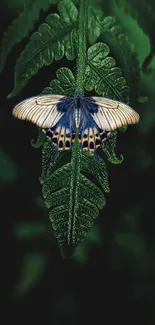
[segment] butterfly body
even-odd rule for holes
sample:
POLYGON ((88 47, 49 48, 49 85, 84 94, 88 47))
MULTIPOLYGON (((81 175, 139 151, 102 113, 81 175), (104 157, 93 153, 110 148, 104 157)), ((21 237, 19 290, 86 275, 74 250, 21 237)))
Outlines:
POLYGON ((128 124, 136 124, 139 120, 139 115, 129 106, 123 103, 102 97, 84 97, 78 91, 74 97, 68 97, 60 95, 45 95, 33 97, 22 102, 15 106, 13 110, 13 115, 19 119, 28 120, 42 128, 46 135, 57 148, 57 150, 71 150, 75 138, 78 139, 81 150, 95 151, 99 147, 101 143, 107 139, 111 131, 128 124))
MULTIPOLYGON (((81 150, 86 150, 93 151, 97 149, 100 145, 102 141, 106 140, 106 139, 110 132, 103 131, 99 129, 96 123, 90 113, 93 109, 95 111, 98 109, 92 105, 89 112, 87 102, 87 99, 79 94, 68 102, 69 109, 65 108, 60 105, 58 109, 63 109, 64 114, 59 121, 56 126, 52 129, 46 129, 45 132, 48 137, 57 146, 58 150, 70 150, 72 147, 75 138, 76 130, 78 130, 77 135, 81 150), (102 137, 100 136, 100 132, 102 133, 102 137), (104 132, 104 137, 103 135, 104 132)), ((63 98, 61 102, 66 104, 63 98)))

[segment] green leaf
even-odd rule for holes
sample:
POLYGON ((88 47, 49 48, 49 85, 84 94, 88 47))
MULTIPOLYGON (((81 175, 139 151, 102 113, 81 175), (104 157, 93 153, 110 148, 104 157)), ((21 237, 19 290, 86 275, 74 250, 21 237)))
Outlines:
POLYGON ((104 17, 103 14, 103 10, 98 5, 96 8, 94 1, 93 3, 89 5, 88 12, 88 38, 89 42, 91 45, 94 44, 99 37, 102 31, 102 21, 104 17))
MULTIPOLYGON (((78 141, 74 141, 74 146, 71 157, 69 152, 59 152, 56 165, 55 164, 55 146, 51 144, 51 142, 47 140, 44 144, 42 154, 42 174, 40 178, 40 181, 42 185, 42 191, 46 206, 49 210, 49 214, 54 232, 61 248, 62 255, 65 257, 72 255, 74 249, 87 235, 93 224, 95 218, 97 217, 99 210, 103 208, 105 204, 105 198, 102 191, 109 193, 109 189, 106 166, 104 162, 99 156, 97 161, 94 155, 88 152, 81 152, 80 150, 78 141)), ((73 97, 75 90, 75 79, 71 71, 67 68, 62 67, 57 72, 58 79, 53 80, 50 84, 50 87, 46 87, 43 91, 43 93, 55 93, 68 94, 73 97)))
POLYGON ((92 46, 88 49, 87 60, 87 64, 85 76, 85 89, 89 91, 94 89, 97 94, 110 98, 120 100, 125 102, 129 102, 129 89, 126 83, 125 79, 122 75, 121 69, 115 66, 116 64, 115 60, 112 57, 108 56, 109 52, 109 47, 105 44, 100 42, 92 46))
POLYGON ((38 137, 36 141, 34 140, 35 139, 31 140, 31 145, 35 148, 40 148, 43 144, 46 138, 45 134, 40 127, 39 129, 38 127, 38 137))
POLYGON ((49 215, 55 235, 58 240, 63 256, 66 257, 72 255, 74 248, 85 238, 92 226, 99 212, 99 209, 103 208, 105 204, 105 199, 102 191, 99 186, 107 192, 109 191, 106 168, 105 164, 100 157, 98 164, 96 161, 94 155, 88 153, 84 153, 80 151, 78 140, 75 140, 72 152, 71 161, 64 165, 64 155, 63 153, 59 155, 57 165, 54 165, 54 157, 55 149, 48 140, 44 145, 42 157, 42 175, 40 179, 42 186, 43 195, 46 205, 49 210, 49 215), (86 176, 86 172, 94 176, 93 177, 97 179, 97 185, 86 176))
POLYGON ((68 96, 74 96, 76 88, 76 83, 75 78, 71 70, 65 67, 61 67, 63 68, 58 69, 56 73, 56 75, 57 79, 52 80, 50 83, 49 87, 44 88, 43 93, 44 94, 52 93, 55 94, 61 94, 63 95, 68 94, 68 96))
POLYGON ((27 1, 24 7, 24 8, 23 12, 19 14, 19 15, 12 23, 4 34, 3 39, 1 43, 0 67, 0 73, 1 73, 3 69, 8 55, 11 51, 14 46, 28 36, 30 31, 34 28, 35 22, 39 19, 40 11, 42 10, 46 11, 49 7, 51 4, 55 4, 58 3, 58 0, 39 0, 37 1, 27 1))
POLYGON ((18 94, 21 89, 25 86, 30 78, 37 73, 39 69, 45 65, 47 66, 51 64, 55 60, 60 60, 65 54, 68 60, 72 60, 76 57, 77 49, 77 23, 78 11, 73 2, 69 0, 63 0, 58 5, 60 16, 57 14, 50 14, 46 19, 46 23, 41 24, 37 32, 33 33, 31 37, 29 42, 17 61, 15 71, 14 84, 14 88, 12 92, 8 97, 9 98, 18 94))
POLYGON ((104 142, 105 143, 101 145, 101 147, 104 153, 106 154, 108 161, 114 164, 121 164, 123 162, 124 158, 122 155, 118 158, 115 153, 115 150, 117 138, 117 131, 112 131, 110 136, 108 140, 104 142))
POLYGON ((139 60, 138 55, 135 50, 135 46, 134 45, 130 40, 127 34, 127 31, 124 32, 124 29, 120 26, 115 18, 111 16, 108 16, 103 19, 102 24, 102 37, 105 42, 108 46, 117 63, 122 70, 125 78, 127 81, 128 85, 130 89, 130 94, 131 99, 135 96, 137 97, 138 90, 140 78, 140 64, 139 60))

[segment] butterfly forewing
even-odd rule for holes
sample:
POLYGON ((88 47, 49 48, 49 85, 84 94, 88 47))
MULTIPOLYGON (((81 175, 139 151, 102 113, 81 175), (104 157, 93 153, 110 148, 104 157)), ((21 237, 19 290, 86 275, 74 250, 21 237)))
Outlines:
POLYGON ((67 97, 60 95, 45 95, 41 96, 38 96, 27 99, 21 102, 17 105, 15 106, 13 110, 13 114, 16 118, 30 121, 38 126, 42 128, 46 128, 55 126, 58 122, 64 113, 63 110, 58 110, 58 104, 59 104, 67 97))
POLYGON ((139 114, 135 111, 129 106, 125 104, 118 101, 117 101, 102 97, 92 97, 90 98, 91 106, 93 101, 96 106, 97 104, 97 111, 95 111, 91 113, 94 120, 100 129, 107 131, 115 130, 116 129, 129 124, 134 124, 138 123, 139 119, 139 114))

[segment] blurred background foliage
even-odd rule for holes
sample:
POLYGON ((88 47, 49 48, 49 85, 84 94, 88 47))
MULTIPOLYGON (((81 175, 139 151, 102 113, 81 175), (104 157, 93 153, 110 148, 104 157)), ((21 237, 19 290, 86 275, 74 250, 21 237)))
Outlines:
MULTIPOLYGON (((59 248, 53 234, 47 212, 41 195, 41 187, 38 179, 41 174, 41 150, 32 148, 31 139, 37 138, 37 128, 25 122, 15 121, 11 114, 12 109, 16 102, 26 97, 39 93, 49 82, 55 76, 52 68, 46 67, 35 76, 16 99, 6 100, 7 95, 13 88, 13 73, 16 60, 20 53, 27 43, 28 38, 17 44, 7 59, 7 63, 1 75, 1 111, 0 164, 1 218, 2 222, 1 231, 3 236, 1 265, 4 272, 2 279, 5 287, 2 293, 2 300, 4 304, 4 324, 8 324, 10 319, 18 324, 34 324, 38 323, 58 325, 63 323, 74 324, 87 323, 91 320, 96 322, 103 321, 106 325, 112 323, 114 316, 116 321, 122 324, 139 323, 155 324, 155 207, 154 203, 155 195, 154 185, 155 163, 155 151, 154 147, 155 129, 155 59, 154 55, 155 41, 155 5, 155 1, 124 0, 120 1, 99 1, 105 15, 115 17, 124 32, 133 43, 141 66, 139 90, 135 91, 136 95, 132 100, 132 106, 140 113, 141 119, 138 125, 118 134, 117 149, 118 156, 123 153, 125 159, 121 165, 108 165, 109 182, 111 191, 107 196, 107 203, 97 219, 93 228, 86 239, 76 250, 72 259, 65 261, 61 259, 59 248), (148 66, 146 59, 150 52, 150 59, 148 66)), ((24 0, 7 0, 0 3, 1 15, 1 38, 11 22, 23 11, 24 0)), ((42 10, 39 15, 39 21, 35 23, 35 27, 42 23, 47 14, 42 10)), ((56 8, 47 6, 48 12, 55 12, 56 8)), ((61 63, 55 62, 55 72, 61 63)))

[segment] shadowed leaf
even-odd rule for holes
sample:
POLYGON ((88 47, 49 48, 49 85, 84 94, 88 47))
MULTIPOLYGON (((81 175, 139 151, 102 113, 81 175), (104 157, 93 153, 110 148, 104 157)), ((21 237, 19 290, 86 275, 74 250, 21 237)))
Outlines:
POLYGON ((30 78, 37 73, 39 69, 45 66, 51 65, 54 59, 59 61, 65 54, 68 60, 72 60, 75 58, 77 51, 77 21, 78 11, 74 4, 69 0, 63 0, 58 5, 60 16, 57 14, 50 14, 46 19, 45 23, 41 24, 37 32, 33 33, 28 44, 25 49, 21 54, 17 61, 15 69, 14 84, 14 88, 12 92, 8 97, 9 98, 18 94, 18 93, 27 83, 30 78))
POLYGON ((55 4, 58 3, 58 0, 41 0, 35 1, 31 0, 33 1, 25 1, 25 4, 23 12, 19 14, 19 15, 12 23, 4 34, 3 39, 1 43, 0 65, 0 74, 4 67, 7 56, 11 51, 14 46, 28 36, 30 31, 34 28, 35 23, 39 18, 40 13, 41 9, 45 11, 46 11, 51 4, 55 4))

